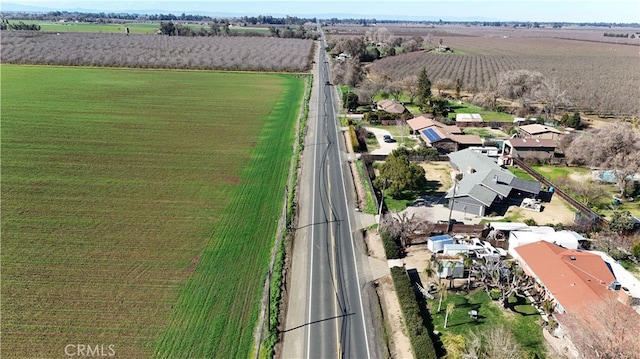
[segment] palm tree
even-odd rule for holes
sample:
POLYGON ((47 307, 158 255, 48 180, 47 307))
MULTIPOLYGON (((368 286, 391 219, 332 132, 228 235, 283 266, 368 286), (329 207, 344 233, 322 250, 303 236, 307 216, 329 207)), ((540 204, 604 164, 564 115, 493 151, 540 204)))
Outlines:
POLYGON ((468 253, 464 253, 466 254, 463 254, 463 264, 464 268, 468 270, 468 278, 467 276, 468 281, 467 286, 467 290, 471 289, 470 288, 470 284, 471 266, 473 262, 473 261, 469 254, 468 253))
POLYGON ((452 290, 454 281, 453 274, 455 268, 457 264, 457 262, 455 261, 449 261, 447 265, 449 270, 448 276, 449 282, 449 286, 452 290))
POLYGON ((441 308, 441 305, 444 297, 445 299, 447 295, 447 288, 445 284, 443 283, 438 283, 436 286, 436 293, 440 296, 439 300, 439 304, 437 312, 440 312, 441 308))
POLYGON ((444 268, 444 265, 442 261, 437 259, 435 259, 434 262, 435 267, 437 271, 438 279, 439 283, 441 283, 441 274, 444 268))
POLYGON ((430 278, 436 274, 436 272, 431 261, 432 260, 427 260, 427 264, 425 269, 424 270, 424 274, 429 278, 430 278))
POLYGON ((453 311, 455 307, 455 303, 451 302, 447 304, 446 311, 444 326, 445 330, 447 328, 448 318, 448 317, 453 311))

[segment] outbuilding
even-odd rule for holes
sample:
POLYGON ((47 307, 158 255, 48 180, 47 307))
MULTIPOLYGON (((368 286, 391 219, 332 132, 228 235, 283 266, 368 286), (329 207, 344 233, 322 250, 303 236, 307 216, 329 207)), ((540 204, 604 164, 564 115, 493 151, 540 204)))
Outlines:
POLYGON ((445 244, 443 250, 443 254, 451 256, 455 255, 464 254, 468 254, 476 247, 465 244, 445 244))
POLYGON ((435 253, 441 250, 444 250, 444 245, 447 244, 452 244, 454 243, 453 238, 449 235, 444 234, 446 235, 441 235, 429 237, 427 243, 427 247, 431 252, 435 253))

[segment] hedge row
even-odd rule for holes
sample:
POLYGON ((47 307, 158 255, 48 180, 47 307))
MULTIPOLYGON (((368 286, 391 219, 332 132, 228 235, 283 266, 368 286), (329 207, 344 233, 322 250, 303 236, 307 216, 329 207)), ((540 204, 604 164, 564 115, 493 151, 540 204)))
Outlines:
POLYGON ((402 258, 400 248, 396 242, 393 239, 389 233, 385 230, 380 230, 380 235, 383 242, 383 245, 387 259, 397 259, 402 258))
POLYGON ((435 347, 428 330, 424 325, 416 299, 414 290, 410 280, 404 268, 394 266, 391 270, 391 274, 404 318, 406 328, 412 345, 415 358, 433 359, 437 358, 435 347))

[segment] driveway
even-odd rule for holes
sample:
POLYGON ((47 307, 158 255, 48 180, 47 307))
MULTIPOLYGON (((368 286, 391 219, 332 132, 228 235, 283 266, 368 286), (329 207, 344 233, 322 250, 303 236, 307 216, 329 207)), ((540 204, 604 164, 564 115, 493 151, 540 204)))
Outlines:
POLYGON ((389 131, 381 129, 370 127, 365 127, 366 130, 374 134, 380 146, 380 148, 368 153, 373 154, 378 154, 387 155, 391 153, 394 149, 398 148, 398 142, 388 143, 384 142, 383 136, 387 135, 391 135, 389 131))

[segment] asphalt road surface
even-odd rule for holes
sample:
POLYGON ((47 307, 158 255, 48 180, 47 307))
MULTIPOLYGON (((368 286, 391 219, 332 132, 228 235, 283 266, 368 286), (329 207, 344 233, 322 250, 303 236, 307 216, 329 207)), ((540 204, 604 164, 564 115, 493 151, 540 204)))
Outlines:
MULTIPOLYGON (((302 176, 307 178, 307 188, 301 188, 299 203, 300 213, 291 271, 289 302, 283 342, 282 358, 366 358, 377 357, 370 352, 372 347, 367 328, 370 324, 369 314, 362 308, 369 308, 363 302, 364 276, 358 272, 362 265, 361 254, 354 243, 351 212, 344 178, 346 166, 341 159, 338 124, 335 117, 334 90, 330 83, 324 43, 320 42, 312 97, 309 126, 307 132, 302 176)), ((300 186, 305 186, 303 179, 300 186)))

